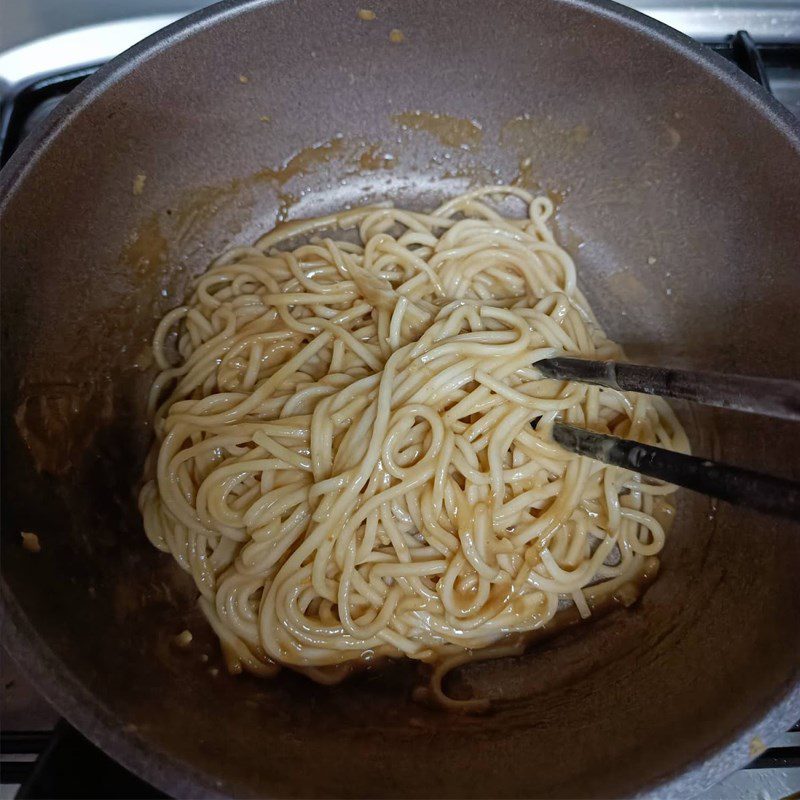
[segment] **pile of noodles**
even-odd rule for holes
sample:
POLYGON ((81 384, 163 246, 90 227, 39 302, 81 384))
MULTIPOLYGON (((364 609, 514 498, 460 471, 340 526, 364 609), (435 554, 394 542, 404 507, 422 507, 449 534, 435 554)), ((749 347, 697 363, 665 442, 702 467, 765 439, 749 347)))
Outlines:
POLYGON ((595 603, 651 572, 666 535, 653 509, 674 487, 648 483, 633 473, 568 453, 552 442, 549 432, 554 419, 686 452, 687 436, 664 400, 541 377, 535 362, 559 354, 615 359, 621 350, 603 334, 576 283, 575 265, 548 228, 552 202, 513 187, 491 187, 459 196, 427 214, 376 205, 291 224, 267 234, 253 247, 237 247, 215 260, 186 304, 168 313, 155 332, 154 352, 160 371, 149 396, 156 441, 139 499, 147 536, 191 574, 200 593, 200 605, 220 640, 230 669, 271 676, 282 664, 324 682, 337 682, 355 666, 382 657, 406 657, 439 665, 433 688, 443 704, 442 671, 474 657, 502 655, 509 635, 542 629, 568 604, 587 617, 595 603), (529 213, 519 220, 500 216, 488 202, 519 199, 529 213))

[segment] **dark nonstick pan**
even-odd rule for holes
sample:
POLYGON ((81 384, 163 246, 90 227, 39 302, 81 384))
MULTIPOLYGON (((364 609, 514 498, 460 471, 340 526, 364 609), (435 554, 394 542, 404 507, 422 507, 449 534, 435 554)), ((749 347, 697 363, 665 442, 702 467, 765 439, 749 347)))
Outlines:
MULTIPOLYGON (((143 426, 145 393, 152 374, 146 348, 157 318, 180 299, 211 257, 233 242, 249 242, 277 221, 387 197, 420 208, 477 183, 513 181, 549 192, 558 201, 557 231, 577 260, 584 290, 607 329, 638 360, 791 378, 800 377, 800 134, 788 114, 747 78, 689 39, 613 3, 558 0, 437 2, 370 0, 376 20, 359 20, 356 2, 255 2, 214 6, 146 40, 84 82, 2 172, 2 549, 4 642, 64 716, 122 763, 173 795, 348 796, 689 796, 719 779, 800 717, 800 528, 683 493, 659 578, 637 606, 562 633, 521 658, 478 665, 454 677, 455 689, 495 697, 494 712, 480 717, 449 715, 413 703, 414 665, 400 665, 329 690, 288 674, 268 683, 226 676, 205 625, 195 615, 193 589, 172 562, 145 542, 134 497, 150 432, 143 426), (42 552, 24 550, 20 531, 37 532, 42 552), (195 634, 189 648, 175 648, 174 636, 187 627, 195 634), (402 30, 404 42, 390 42, 391 29, 402 30)), ((680 408, 697 453, 800 479, 797 428, 730 412, 690 413, 680 408)))

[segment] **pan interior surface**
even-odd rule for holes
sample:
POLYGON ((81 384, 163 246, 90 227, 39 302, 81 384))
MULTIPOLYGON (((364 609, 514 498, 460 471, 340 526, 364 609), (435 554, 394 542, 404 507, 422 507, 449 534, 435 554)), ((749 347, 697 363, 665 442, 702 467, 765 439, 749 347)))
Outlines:
MULTIPOLYGON (((417 667, 403 663, 329 689, 287 673, 269 682, 226 676, 215 642, 196 611, 192 582, 144 539, 135 499, 150 432, 144 424, 146 392, 153 374, 147 346, 158 318, 180 302, 210 260, 234 243, 248 244, 279 222, 386 199, 420 210, 475 185, 512 182, 557 200, 556 235, 576 260, 580 284, 609 335, 633 357, 664 364, 783 377, 799 375, 797 302, 800 297, 800 139, 769 103, 675 35, 609 5, 574 2, 373 2, 374 20, 363 20, 349 3, 311 1, 223 4, 140 46, 91 82, 45 134, 11 161, 2 211, 3 587, 9 643, 64 713, 126 764, 171 793, 281 796, 613 796, 647 790, 691 794, 747 760, 751 736, 776 734, 797 709, 800 615, 796 573, 800 546, 797 527, 681 492, 659 579, 637 606, 565 632, 520 658, 477 664, 454 678, 457 689, 495 698, 494 712, 480 717, 449 715, 411 702, 417 667), (36 531, 43 549, 34 555, 20 545, 20 531, 36 531), (175 648, 173 637, 187 627, 195 635, 190 648, 175 648)), ((697 453, 797 479, 800 439, 789 423, 678 407, 697 453)))

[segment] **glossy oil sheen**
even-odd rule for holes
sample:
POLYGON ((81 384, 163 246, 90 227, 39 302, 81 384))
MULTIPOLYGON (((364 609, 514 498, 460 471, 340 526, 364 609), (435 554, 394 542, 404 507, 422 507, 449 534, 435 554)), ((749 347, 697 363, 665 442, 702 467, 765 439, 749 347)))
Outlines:
MULTIPOLYGON (((558 201, 557 231, 577 261, 582 287, 610 335, 641 361, 797 379, 800 287, 800 137, 789 116, 746 79, 690 41, 611 3, 552 1, 371 2, 376 20, 360 20, 356 3, 310 1, 227 4, 207 10, 134 48, 90 79, 8 166, 2 177, 3 592, 6 642, 61 711, 122 762, 174 795, 328 796, 587 796, 692 794, 745 762, 754 735, 766 741, 800 717, 797 686, 800 661, 800 529, 683 492, 658 579, 639 604, 541 643, 523 658, 476 665, 455 679, 453 690, 486 693, 500 701, 488 716, 459 718, 411 702, 416 667, 405 664, 328 690, 287 673, 271 683, 225 676, 214 643, 193 608, 194 589, 172 563, 146 543, 135 506, 135 491, 149 434, 143 427, 149 340, 158 317, 178 302, 212 256, 234 242, 248 243, 276 222, 386 198, 421 209, 474 184, 512 181, 548 192, 558 201), (36 555, 21 547, 20 530, 37 532, 42 548, 36 555), (188 627, 195 635, 189 648, 175 648, 174 636, 188 627)), ((680 408, 697 453, 799 478, 797 427, 734 413, 680 408)))

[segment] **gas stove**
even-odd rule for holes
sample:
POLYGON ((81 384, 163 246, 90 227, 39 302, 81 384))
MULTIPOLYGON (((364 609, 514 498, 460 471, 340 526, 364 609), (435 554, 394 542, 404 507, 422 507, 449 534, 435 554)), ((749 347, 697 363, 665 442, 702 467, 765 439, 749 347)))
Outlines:
MULTIPOLYGON (((49 0, 0 0, 4 24, 0 30, 0 165, 5 163, 20 143, 74 87, 112 57, 180 17, 209 3, 181 0, 74 0, 68 3, 49 0), (143 12, 162 12, 139 16, 143 12)), ((0 669, 2 685, 2 740, 0 744, 0 798, 73 797, 165 797, 104 755, 64 721, 36 692, 4 653, 0 669)), ((775 95, 800 120, 800 0, 721 0, 717 4, 684 0, 633 0, 629 5, 702 42, 730 60, 775 95)), ((770 743, 752 742, 753 761, 701 796, 705 800, 774 800, 800 796, 800 723, 770 743)))

